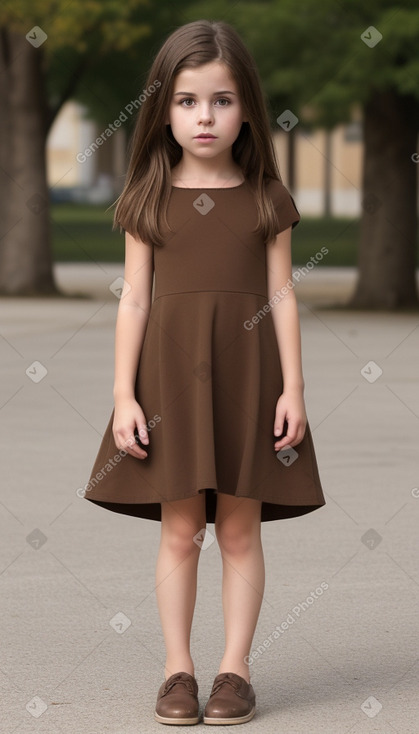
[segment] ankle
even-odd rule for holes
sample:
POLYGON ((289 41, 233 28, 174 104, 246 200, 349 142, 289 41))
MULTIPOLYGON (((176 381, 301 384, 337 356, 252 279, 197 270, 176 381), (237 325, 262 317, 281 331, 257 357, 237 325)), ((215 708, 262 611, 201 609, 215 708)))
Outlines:
POLYGON ((164 675, 166 680, 173 675, 180 672, 186 672, 195 677, 194 665, 192 661, 179 659, 172 662, 174 663, 166 663, 164 671, 164 675))
POLYGON ((227 661, 222 660, 220 664, 218 674, 230 672, 234 673, 242 677, 248 683, 250 683, 250 676, 249 667, 241 662, 234 662, 233 660, 227 661))

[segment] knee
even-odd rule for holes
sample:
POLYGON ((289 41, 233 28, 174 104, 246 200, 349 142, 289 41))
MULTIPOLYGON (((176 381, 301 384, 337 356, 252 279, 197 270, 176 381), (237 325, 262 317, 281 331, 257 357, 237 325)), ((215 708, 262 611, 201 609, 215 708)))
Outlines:
POLYGON ((174 523, 167 527, 162 527, 162 541, 170 552, 177 557, 181 559, 187 556, 192 552, 199 552, 201 545, 200 540, 202 533, 200 533, 201 528, 195 528, 188 525, 174 523))
POLYGON ((227 519, 217 527, 215 527, 217 540, 221 551, 227 555, 242 555, 248 552, 253 548, 256 541, 255 532, 254 528, 251 529, 238 527, 234 522, 227 519))

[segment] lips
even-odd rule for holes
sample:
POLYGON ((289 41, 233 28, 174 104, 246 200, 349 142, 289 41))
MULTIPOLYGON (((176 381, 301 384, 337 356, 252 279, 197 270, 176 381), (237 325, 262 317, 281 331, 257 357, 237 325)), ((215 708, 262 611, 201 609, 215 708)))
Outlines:
POLYGON ((194 137, 199 138, 205 138, 203 139, 210 138, 215 138, 217 137, 211 134, 201 134, 197 136, 194 137))

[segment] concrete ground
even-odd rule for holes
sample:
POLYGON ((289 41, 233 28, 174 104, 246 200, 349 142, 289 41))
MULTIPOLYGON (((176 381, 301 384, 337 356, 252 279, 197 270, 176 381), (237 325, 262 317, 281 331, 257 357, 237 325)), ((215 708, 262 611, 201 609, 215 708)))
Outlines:
MULTIPOLYGON (((261 525, 266 567, 265 593, 252 648, 251 680, 256 693, 256 716, 244 729, 251 732, 298 734, 415 734, 419 733, 418 566, 419 475, 418 471, 419 407, 418 339, 419 314, 400 315, 345 311, 321 306, 342 303, 350 293, 356 275, 352 270, 316 269, 297 286, 302 329, 306 403, 327 505, 310 515, 261 525)), ((4 300, 0 330, 2 355, 1 412, 2 489, 0 501, 1 731, 6 733, 123 734, 162 732, 164 727, 153 719, 156 695, 163 678, 165 654, 156 601, 154 577, 161 523, 114 514, 80 499, 76 490, 85 485, 112 407, 113 337, 121 266, 56 266, 57 279, 65 291, 92 294, 89 299, 4 300)), ((224 637, 221 598, 221 558, 216 540, 201 552, 197 598, 191 645, 202 711, 222 657, 224 637)), ((200 723, 193 729, 198 733, 209 728, 200 723)), ((208 525, 211 541, 215 526, 208 525)))

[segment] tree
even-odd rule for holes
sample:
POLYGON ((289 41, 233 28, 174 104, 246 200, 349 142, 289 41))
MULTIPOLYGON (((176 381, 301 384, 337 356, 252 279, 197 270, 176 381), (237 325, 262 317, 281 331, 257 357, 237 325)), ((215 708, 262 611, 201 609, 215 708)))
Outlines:
POLYGON ((62 105, 74 95, 83 76, 98 59, 106 57, 112 52, 123 52, 138 44, 150 28, 132 17, 147 0, 90 0, 86 2, 62 0, 14 0, 13 4, 0 6, 0 223, 0 293, 8 295, 57 294, 52 268, 48 194, 45 165, 45 149, 48 132, 62 105))
POLYGON ((419 123, 419 57, 417 49, 419 34, 419 9, 416 0, 404 0, 402 7, 391 0, 321 0, 301 0, 296 8, 295 0, 270 0, 263 2, 240 2, 240 13, 235 2, 230 6, 215 0, 194 5, 190 12, 195 17, 222 17, 238 29, 253 52, 271 105, 273 126, 277 126, 276 118, 284 109, 291 109, 299 119, 299 124, 330 129, 335 125, 350 121, 355 107, 362 107, 364 150, 361 235, 358 254, 359 270, 357 286, 349 305, 359 308, 394 309, 418 306, 415 275, 417 248, 417 163, 416 148, 419 123))

